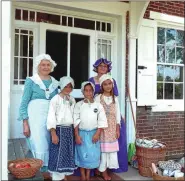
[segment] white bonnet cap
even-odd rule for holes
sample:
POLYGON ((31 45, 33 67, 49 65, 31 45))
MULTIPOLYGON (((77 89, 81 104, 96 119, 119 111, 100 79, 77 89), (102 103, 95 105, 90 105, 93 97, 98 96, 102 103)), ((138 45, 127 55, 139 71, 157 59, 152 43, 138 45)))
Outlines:
POLYGON ((41 54, 36 57, 35 58, 35 65, 34 66, 35 72, 38 72, 38 67, 42 60, 48 60, 51 64, 51 72, 53 72, 54 68, 54 66, 55 68, 57 64, 56 64, 54 60, 52 60, 51 56, 48 54, 41 54))
POLYGON ((99 78, 100 86, 101 86, 104 81, 107 80, 111 80, 113 84, 114 87, 114 83, 112 77, 108 74, 104 74, 99 78))
POLYGON ((62 91, 66 85, 70 83, 71 83, 73 88, 74 88, 74 81, 71 77, 67 76, 62 76, 64 77, 60 78, 60 80, 59 84, 62 91))
POLYGON ((93 88, 93 92, 95 92, 95 87, 93 83, 89 81, 86 81, 82 83, 81 86, 81 90, 83 94, 84 90, 84 89, 87 84, 91 84, 92 88, 93 88))

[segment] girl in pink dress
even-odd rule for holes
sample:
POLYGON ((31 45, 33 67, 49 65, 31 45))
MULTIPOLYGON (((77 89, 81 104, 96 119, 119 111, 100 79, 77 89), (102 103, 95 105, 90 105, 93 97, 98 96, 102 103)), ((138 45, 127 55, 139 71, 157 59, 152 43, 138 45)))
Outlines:
POLYGON ((108 128, 104 128, 101 133, 100 137, 101 155, 101 159, 100 164, 98 170, 103 174, 101 174, 104 180, 111 180, 111 177, 108 175, 107 168, 112 169, 118 169, 119 167, 117 152, 119 151, 119 148, 118 139, 120 135, 120 122, 121 118, 120 113, 120 109, 118 99, 114 94, 113 88, 114 84, 114 82, 111 76, 107 74, 105 74, 100 77, 99 82, 100 80, 101 91, 102 91, 99 95, 95 97, 95 101, 99 102, 103 105, 106 115, 108 124, 108 128))

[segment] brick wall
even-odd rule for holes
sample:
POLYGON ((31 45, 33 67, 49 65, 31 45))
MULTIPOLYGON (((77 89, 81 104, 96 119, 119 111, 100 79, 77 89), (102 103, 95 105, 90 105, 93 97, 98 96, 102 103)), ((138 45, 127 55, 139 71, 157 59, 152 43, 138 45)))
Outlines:
MULTIPOLYGON (((137 123, 136 125, 139 137, 147 137, 165 142, 167 145, 168 150, 167 155, 169 157, 179 157, 184 154, 184 112, 152 112, 149 110, 145 110, 145 107, 137 107, 137 111, 136 115, 137 123)), ((149 18, 149 15, 150 11, 154 11, 177 16, 184 17, 184 2, 176 1, 177 2, 172 1, 168 2, 162 1, 151 1, 148 6, 143 18, 149 18)))
POLYGON ((137 132, 140 138, 141 137, 146 137, 159 140, 166 143, 167 145, 168 150, 167 152, 167 156, 172 156, 183 155, 184 153, 184 112, 157 112, 153 113, 149 110, 145 110, 145 107, 138 107, 137 110, 137 132))
POLYGON ((146 11, 144 15, 144 18, 149 19, 150 10, 151 11, 153 11, 162 13, 170 15, 181 16, 179 17, 184 17, 185 3, 185 2, 181 1, 151 1, 148 6, 146 11))

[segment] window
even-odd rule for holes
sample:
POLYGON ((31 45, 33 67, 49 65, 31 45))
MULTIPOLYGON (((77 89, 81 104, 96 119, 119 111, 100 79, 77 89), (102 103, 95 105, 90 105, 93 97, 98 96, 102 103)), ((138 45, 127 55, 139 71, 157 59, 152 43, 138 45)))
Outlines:
POLYGON ((183 99, 184 97, 183 93, 184 85, 184 64, 183 60, 184 52, 184 31, 173 29, 158 27, 157 40, 157 99, 160 100, 174 100, 183 99))
POLYGON ((18 85, 22 84, 20 85, 24 84, 25 80, 27 76, 32 76, 33 62, 33 31, 31 31, 27 29, 17 29, 19 28, 15 29, 15 33, 14 50, 14 84, 18 85))
POLYGON ((108 22, 102 22, 94 20, 85 19, 81 18, 77 18, 68 16, 52 14, 48 13, 34 11, 22 9, 15 9, 15 19, 17 20, 30 21, 37 22, 41 22, 53 24, 66 26, 80 28, 94 30, 110 33, 112 32, 113 26, 112 28, 112 23, 108 22))
POLYGON ((110 40, 102 39, 98 39, 98 45, 97 43, 98 49, 97 47, 97 52, 98 58, 97 56, 98 60, 100 58, 105 58, 110 61, 112 61, 112 57, 111 59, 112 53, 111 54, 112 48, 112 41, 110 40))

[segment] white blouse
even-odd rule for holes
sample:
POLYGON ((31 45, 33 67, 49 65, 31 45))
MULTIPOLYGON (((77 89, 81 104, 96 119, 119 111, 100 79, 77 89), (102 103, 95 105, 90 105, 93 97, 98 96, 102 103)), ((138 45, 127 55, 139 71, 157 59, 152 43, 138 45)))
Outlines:
MULTIPOLYGON (((116 113, 116 118, 117 124, 120 124, 121 122, 121 116, 119 102, 117 97, 115 95, 115 99, 116 113)), ((96 102, 100 103, 100 99, 101 95, 103 96, 103 99, 107 105, 110 105, 113 101, 112 96, 108 96, 110 97, 106 96, 102 95, 103 94, 100 94, 96 96, 95 99, 96 102)))
POLYGON ((69 100, 61 97, 58 93, 57 95, 52 98, 50 102, 48 114, 47 121, 47 128, 48 130, 52 128, 56 129, 56 126, 59 125, 69 125, 73 124, 73 112, 74 106, 76 102, 74 98, 71 96, 69 96, 69 100))
POLYGON ((78 126, 79 124, 79 129, 88 130, 92 130, 96 128, 103 128, 108 127, 106 115, 103 107, 101 104, 96 102, 92 103, 85 103, 84 100, 77 102, 74 109, 74 127, 78 126))

